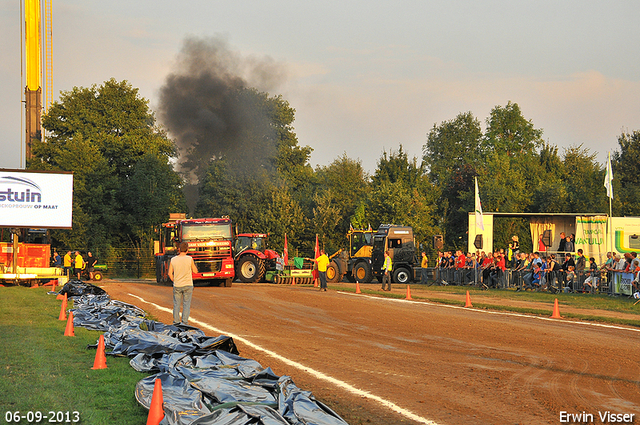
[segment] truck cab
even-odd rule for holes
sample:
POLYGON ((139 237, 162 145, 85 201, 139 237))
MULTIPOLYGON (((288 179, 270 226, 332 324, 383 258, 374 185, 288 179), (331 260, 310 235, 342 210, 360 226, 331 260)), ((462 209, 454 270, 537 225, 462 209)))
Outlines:
POLYGON ((155 253, 156 259, 156 276, 159 283, 169 283, 168 269, 171 258, 178 254, 178 247, 181 242, 188 242, 187 254, 193 258, 198 272, 193 274, 194 281, 217 282, 225 286, 231 286, 234 275, 234 264, 232 250, 232 223, 228 217, 214 218, 187 219, 182 216, 161 225, 160 240, 156 245, 155 253))
POLYGON ((372 269, 374 274, 378 281, 382 281, 382 268, 384 261, 384 253, 388 250, 391 256, 393 268, 392 281, 398 283, 408 283, 416 279, 420 270, 414 239, 412 227, 389 224, 382 224, 373 236, 372 263, 372 269))

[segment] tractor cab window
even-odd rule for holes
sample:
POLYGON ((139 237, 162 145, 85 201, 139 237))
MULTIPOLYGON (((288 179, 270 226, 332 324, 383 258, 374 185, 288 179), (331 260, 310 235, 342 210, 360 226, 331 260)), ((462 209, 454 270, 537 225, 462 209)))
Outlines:
POLYGON ((264 251, 263 241, 261 238, 257 238, 253 237, 255 238, 251 238, 251 249, 254 250, 264 251))
POLYGON ((234 244, 234 253, 238 253, 245 250, 249 248, 250 242, 250 238, 246 237, 237 237, 234 244))
POLYGON ((402 240, 400 239, 389 239, 389 248, 392 249, 401 248, 402 246, 402 240))
POLYGON ((351 252, 351 256, 355 256, 356 253, 364 246, 372 246, 372 237, 373 237, 371 232, 365 232, 363 233, 352 233, 351 248, 350 246, 351 252))
POLYGON ((238 236, 235 241, 234 246, 234 251, 236 255, 239 253, 248 249, 253 250, 264 251, 265 247, 265 242, 263 238, 257 237, 242 236, 238 236))
POLYGON ((161 246, 165 247, 165 252, 170 253, 176 252, 177 248, 175 240, 175 227, 166 227, 162 229, 161 238, 161 246))

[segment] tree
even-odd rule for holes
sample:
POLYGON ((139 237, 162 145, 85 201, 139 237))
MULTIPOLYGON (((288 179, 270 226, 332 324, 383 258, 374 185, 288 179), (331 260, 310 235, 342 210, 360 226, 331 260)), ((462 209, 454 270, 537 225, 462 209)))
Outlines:
POLYGON ((59 101, 54 103, 43 117, 43 126, 49 134, 46 143, 36 142, 33 148, 33 158, 28 165, 29 169, 74 171, 74 204, 73 227, 71 231, 54 231, 54 238, 67 248, 86 248, 107 250, 109 246, 138 241, 143 234, 148 236, 150 231, 141 232, 133 229, 141 223, 131 225, 131 217, 140 217, 168 219, 168 213, 179 209, 182 203, 180 190, 181 180, 173 170, 169 161, 176 153, 174 145, 167 137, 164 131, 156 126, 154 115, 149 109, 147 100, 139 97, 138 91, 125 81, 118 82, 112 78, 101 86, 95 85, 89 88, 75 87, 70 91, 62 93, 59 101), (136 191, 136 185, 141 182, 142 174, 153 169, 156 176, 173 185, 163 202, 135 202, 138 197, 146 197, 145 193, 136 191))
POLYGON ((604 171, 601 166, 595 160, 596 155, 589 152, 589 150, 581 145, 566 148, 564 154, 564 168, 565 172, 564 179, 567 189, 568 194, 567 199, 570 211, 582 213, 604 213, 608 211, 608 204, 606 196, 603 195, 605 191, 603 183, 604 181, 604 171))
POLYGON ((127 233, 134 235, 135 239, 149 241, 153 240, 155 227, 167 219, 167 212, 188 212, 182 189, 183 182, 179 175, 175 173, 171 165, 163 158, 153 153, 148 153, 137 162, 131 178, 127 180, 122 190, 124 215, 126 213, 125 222, 129 229, 127 233))
MULTIPOLYGON (((431 183, 441 187, 447 183, 451 175, 461 168, 468 167, 477 168, 481 155, 482 132, 479 121, 475 118, 471 112, 461 113, 453 120, 442 122, 439 126, 434 125, 427 137, 427 141, 423 148, 423 163, 428 170, 431 183)), ((450 199, 450 194, 444 193, 445 198, 450 199)))
POLYGON ((269 233, 270 237, 270 246, 282 253, 284 245, 284 235, 287 234, 289 252, 295 255, 301 255, 310 256, 313 252, 313 243, 309 238, 305 238, 305 231, 307 227, 307 220, 300 205, 293 197, 286 186, 282 185, 273 188, 270 194, 270 199, 265 210, 262 212, 258 226, 264 232, 269 233), (302 253, 298 251, 302 249, 302 253))
MULTIPOLYGON (((320 207, 330 199, 332 207, 335 211, 337 216, 333 222, 333 228, 330 233, 316 229, 317 233, 324 234, 328 238, 327 242, 333 249, 344 245, 345 235, 353 223, 353 218, 359 208, 363 210, 370 184, 368 175, 364 170, 360 161, 350 159, 343 153, 340 157, 336 158, 330 165, 317 168, 315 174, 316 187, 314 197, 313 217, 317 211, 326 210, 326 206, 320 207)), ((361 228, 367 223, 359 223, 357 228, 361 228)))
POLYGON ((482 162, 481 142, 483 136, 479 121, 475 118, 471 112, 461 113, 453 120, 443 122, 439 125, 434 125, 427 137, 427 141, 423 148, 423 163, 428 170, 429 180, 440 194, 440 198, 436 204, 435 214, 437 225, 441 228, 448 245, 458 245, 466 233, 467 211, 471 211, 473 206, 473 198, 469 198, 469 194, 473 189, 473 177, 477 175, 482 162))
POLYGON ((612 155, 612 160, 614 183, 614 209, 619 211, 618 215, 627 215, 640 216, 640 201, 637 195, 637 191, 640 186, 640 157, 640 131, 635 130, 631 133, 622 133, 618 138, 619 150, 614 151, 612 155))
POLYGON ((384 152, 372 179, 371 188, 366 207, 367 219, 375 229, 382 223, 402 224, 413 227, 415 237, 418 243, 422 242, 439 231, 435 223, 435 209, 440 193, 428 180, 422 164, 418 165, 416 158, 409 159, 401 145, 397 152, 384 152))
POLYGON ((536 152, 538 148, 542 145, 542 130, 534 128, 532 121, 524 118, 517 103, 512 103, 509 101, 505 107, 497 106, 492 110, 490 116, 487 120, 487 128, 485 132, 483 146, 485 150, 505 152, 510 157, 536 152))

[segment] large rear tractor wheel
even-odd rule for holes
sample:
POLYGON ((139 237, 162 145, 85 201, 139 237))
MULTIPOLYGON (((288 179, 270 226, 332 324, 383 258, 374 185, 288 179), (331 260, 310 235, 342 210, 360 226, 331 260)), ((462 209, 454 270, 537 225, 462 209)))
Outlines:
POLYGON ((326 274, 327 282, 333 283, 341 281, 342 276, 340 272, 339 268, 336 262, 332 261, 327 267, 326 274))
POLYGON ((360 262, 354 267, 353 272, 353 277, 357 282, 364 283, 370 283, 373 278, 371 267, 368 263, 364 262, 360 262))
POLYGON ((241 282, 248 283, 252 283, 261 281, 265 273, 265 265, 262 260, 253 255, 246 255, 239 260, 236 267, 236 275, 241 282))

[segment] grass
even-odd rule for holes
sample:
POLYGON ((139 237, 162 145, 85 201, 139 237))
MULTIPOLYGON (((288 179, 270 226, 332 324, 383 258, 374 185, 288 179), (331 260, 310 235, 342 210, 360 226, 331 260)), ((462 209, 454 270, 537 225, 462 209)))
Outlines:
MULTIPOLYGON (((0 288, 0 416, 0 421, 5 421, 7 412, 19 411, 24 414, 29 411, 40 411, 47 416, 49 411, 78 412, 81 424, 138 424, 146 422, 147 410, 138 404, 133 395, 136 382, 148 375, 135 371, 129 364, 129 358, 107 356, 108 369, 92 370, 96 351, 86 346, 96 344, 100 332, 74 327, 75 337, 64 337, 66 322, 58 320, 61 302, 41 288, 9 287, 0 288)), ((19 423, 30 423, 25 420, 19 423)))
MULTIPOLYGON (((516 292, 512 289, 493 289, 486 291, 474 287, 456 286, 428 286, 413 284, 409 286, 413 290, 427 290, 429 294, 411 292, 412 299, 451 305, 464 306, 465 302, 442 297, 446 294, 458 294, 462 297, 469 291, 473 301, 474 308, 547 316, 552 312, 554 301, 557 297, 560 307, 561 315, 565 318, 625 325, 640 327, 640 304, 633 306, 636 300, 623 296, 612 296, 597 294, 587 294, 565 293, 552 294, 545 292, 516 292), (482 303, 480 297, 487 296, 499 299, 544 303, 549 305, 548 309, 531 308, 492 303, 482 303), (630 318, 618 318, 598 315, 596 310, 608 311, 636 315, 638 319, 630 318), (576 309, 584 310, 584 313, 570 313, 562 311, 562 306, 569 306, 576 309)), ((377 284, 372 288, 363 283, 360 287, 362 293, 380 295, 387 297, 402 299, 407 296, 404 294, 381 292, 377 284)), ((348 292, 355 292, 355 288, 334 283, 331 288, 348 292)))
MULTIPOLYGON (((135 401, 134 390, 136 383, 147 375, 135 371, 129 364, 129 358, 107 356, 108 369, 92 370, 96 351, 86 346, 96 344, 100 332, 75 327, 75 337, 63 337, 66 322, 58 320, 61 302, 41 288, 0 287, 0 423, 6 423, 5 413, 12 412, 40 411, 47 415, 51 411, 71 412, 78 411, 82 424, 138 424, 146 422, 147 411, 135 401)), ((640 327, 640 306, 633 306, 634 300, 624 297, 609 297, 605 295, 555 294, 501 290, 481 291, 475 288, 459 287, 426 287, 412 284, 411 289, 428 289, 428 296, 412 294, 414 299, 460 306, 465 302, 443 298, 444 294, 465 294, 468 289, 475 297, 473 307, 549 316, 556 297, 561 306, 569 306, 585 310, 585 314, 572 314, 561 311, 562 316, 567 318, 628 325, 640 327), (489 295, 494 298, 548 303, 548 310, 482 303, 480 295, 489 295), (605 310, 638 315, 638 320, 601 317, 589 310, 605 310)), ((361 285, 361 292, 400 298, 406 295, 385 293, 361 285)), ((332 289, 354 292, 355 288, 332 283, 332 289)))

